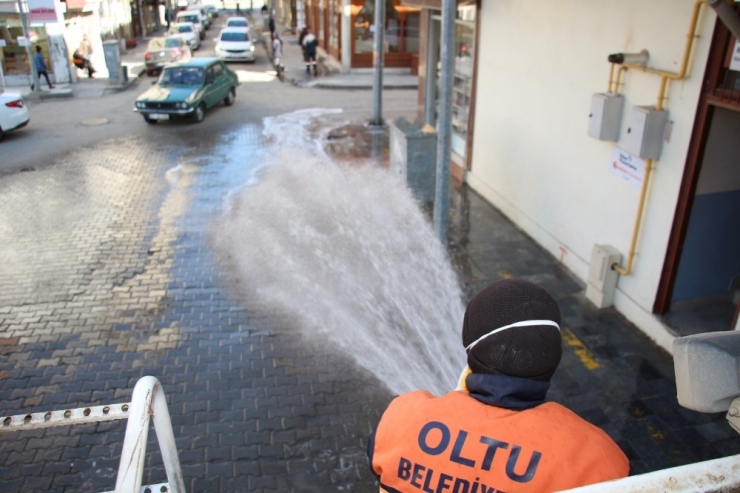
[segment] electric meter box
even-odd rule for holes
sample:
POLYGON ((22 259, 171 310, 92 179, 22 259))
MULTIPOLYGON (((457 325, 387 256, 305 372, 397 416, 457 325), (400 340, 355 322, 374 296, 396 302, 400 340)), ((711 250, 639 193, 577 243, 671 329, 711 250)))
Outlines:
POLYGON ((622 114, 624 103, 624 98, 621 94, 611 93, 597 93, 592 96, 589 118, 588 134, 593 138, 604 141, 618 141, 622 114))
POLYGON ((612 305, 619 276, 612 266, 621 262, 622 256, 614 247, 607 245, 594 245, 592 252, 589 274, 586 293, 587 298, 598 308, 604 308, 612 305))
POLYGON ((622 145, 623 149, 631 154, 639 157, 643 159, 658 159, 662 150, 662 146, 668 115, 667 111, 657 111, 655 107, 643 106, 635 106, 631 110, 628 116, 626 132, 622 145))

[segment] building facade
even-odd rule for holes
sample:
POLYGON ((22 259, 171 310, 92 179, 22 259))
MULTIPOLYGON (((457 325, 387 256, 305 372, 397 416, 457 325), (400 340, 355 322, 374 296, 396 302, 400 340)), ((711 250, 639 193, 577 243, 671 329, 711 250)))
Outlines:
POLYGON ((503 0, 478 4, 472 116, 467 132, 468 165, 463 177, 469 186, 492 203, 584 282, 590 300, 606 274, 615 292, 607 301, 669 352, 676 335, 737 328, 740 285, 740 149, 734 131, 740 129, 740 46, 704 1, 684 0, 581 2, 576 0, 548 3, 503 0), (648 56, 629 56, 624 64, 611 64, 607 58, 613 54, 639 55, 645 49, 648 56), (603 257, 604 248, 617 256, 603 257))
MULTIPOLYGON (((305 26, 309 27, 318 39, 318 46, 336 59, 341 61, 345 71, 356 69, 371 69, 373 64, 375 0, 277 0, 277 14, 283 23, 299 31, 305 26)), ((385 68, 411 72, 416 71, 419 61, 419 54, 421 22, 421 11, 419 7, 405 4, 398 0, 385 0, 384 51, 384 64, 385 68)))
MULTIPOLYGON (((29 42, 33 50, 40 45, 48 66, 50 76, 56 83, 76 82, 77 71, 71 64, 72 55, 86 35, 92 48, 91 60, 100 77, 106 75, 102 41, 131 39, 137 35, 136 26, 153 29, 160 24, 156 15, 158 4, 146 4, 141 9, 139 3, 122 0, 69 0, 64 2, 54 1, 57 14, 57 22, 36 23, 29 19, 28 41, 24 36, 23 26, 17 0, 0 0, 0 64, 5 84, 9 86, 29 85, 31 69, 25 43, 29 42)), ((23 2, 25 13, 27 8, 23 2)))

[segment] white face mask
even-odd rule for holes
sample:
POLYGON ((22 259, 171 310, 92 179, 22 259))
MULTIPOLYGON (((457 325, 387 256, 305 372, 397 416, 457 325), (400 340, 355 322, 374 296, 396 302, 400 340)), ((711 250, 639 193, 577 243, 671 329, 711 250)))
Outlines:
POLYGON ((548 325, 553 326, 560 330, 559 326, 556 322, 549 320, 530 320, 526 321, 522 321, 494 329, 480 337, 474 341, 466 347, 466 352, 468 352, 477 344, 484 339, 494 334, 511 328, 518 327, 533 326, 548 325))

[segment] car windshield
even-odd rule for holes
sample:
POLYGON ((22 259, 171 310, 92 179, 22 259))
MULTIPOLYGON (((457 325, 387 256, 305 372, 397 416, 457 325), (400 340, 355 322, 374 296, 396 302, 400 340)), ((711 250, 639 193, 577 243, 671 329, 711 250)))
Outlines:
POLYGON ((199 23, 200 21, 200 16, 197 14, 190 14, 186 15, 182 15, 178 18, 188 22, 199 23))
POLYGON ((165 42, 165 47, 170 48, 176 48, 180 46, 180 38, 167 38, 165 42))
POLYGON ((228 27, 247 27, 247 23, 246 20, 233 19, 228 21, 227 26, 228 27))
POLYGON ((165 48, 166 38, 155 38, 151 40, 150 40, 147 46, 147 50, 149 51, 153 51, 158 50, 165 48))
POLYGON ((221 41, 249 41, 249 35, 245 32, 225 32, 221 34, 221 41))
POLYGON ((190 25, 180 25, 182 26, 178 26, 177 30, 178 32, 183 33, 192 32, 192 26, 190 25))
POLYGON ((203 83, 204 77, 204 69, 197 67, 172 67, 164 70, 159 80, 159 85, 199 85, 203 83))

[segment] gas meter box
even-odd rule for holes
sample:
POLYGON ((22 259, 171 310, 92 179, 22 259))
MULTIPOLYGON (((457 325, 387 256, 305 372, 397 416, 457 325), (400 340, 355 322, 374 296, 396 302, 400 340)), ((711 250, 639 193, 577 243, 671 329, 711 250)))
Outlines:
POLYGON ((630 153, 643 159, 658 159, 662 150, 662 146, 668 115, 667 111, 657 111, 655 107, 643 106, 636 106, 631 109, 627 122, 626 134, 622 144, 623 149, 630 153))
POLYGON ((597 93, 592 96, 589 118, 588 135, 594 138, 605 141, 618 141, 621 121, 621 116, 624 104, 624 98, 621 94, 611 93, 597 93))

